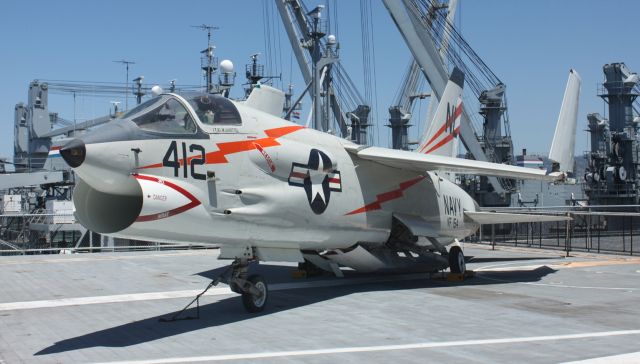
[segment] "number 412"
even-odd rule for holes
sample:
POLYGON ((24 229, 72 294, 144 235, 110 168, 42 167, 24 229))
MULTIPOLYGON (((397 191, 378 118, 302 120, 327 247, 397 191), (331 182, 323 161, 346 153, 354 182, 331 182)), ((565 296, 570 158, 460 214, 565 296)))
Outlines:
POLYGON ((178 178, 181 166, 183 171, 183 177, 188 178, 188 171, 187 164, 190 164, 190 174, 193 179, 205 180, 206 178, 205 174, 195 172, 196 166, 205 164, 205 150, 203 146, 195 144, 189 145, 189 152, 192 153, 196 151, 200 153, 199 155, 193 156, 187 159, 187 150, 185 141, 181 143, 181 153, 182 159, 178 158, 178 147, 176 141, 172 141, 163 159, 163 166, 174 168, 174 176, 178 178), (184 163, 180 163, 181 159, 184 163))

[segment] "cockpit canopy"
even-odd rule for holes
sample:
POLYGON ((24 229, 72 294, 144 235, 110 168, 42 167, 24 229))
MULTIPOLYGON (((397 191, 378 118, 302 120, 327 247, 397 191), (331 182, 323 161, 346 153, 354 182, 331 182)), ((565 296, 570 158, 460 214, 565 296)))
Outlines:
POLYGON ((157 105, 153 104, 150 110, 132 119, 142 130, 164 133, 175 134, 193 134, 197 130, 193 120, 186 109, 177 99, 169 97, 165 100, 160 99, 157 105))
POLYGON ((187 95, 186 99, 193 108, 201 122, 206 125, 237 125, 241 124, 241 119, 238 111, 234 104, 226 98, 219 95, 205 94, 200 94, 191 96, 187 95))
MULTIPOLYGON (((124 114, 121 118, 130 119, 142 130, 158 133, 173 134, 193 134, 198 131, 192 115, 182 102, 176 96, 164 94, 153 98, 141 104, 124 114)), ((193 109, 202 126, 231 125, 241 125, 241 116, 233 103, 226 98, 219 95, 205 94, 186 94, 182 95, 193 109)))

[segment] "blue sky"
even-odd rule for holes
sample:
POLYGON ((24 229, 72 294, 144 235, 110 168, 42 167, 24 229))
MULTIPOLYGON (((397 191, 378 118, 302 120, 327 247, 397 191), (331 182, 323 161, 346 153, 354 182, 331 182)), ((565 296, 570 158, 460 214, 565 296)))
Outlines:
MULTIPOLYGON (((177 78, 179 84, 202 85, 199 51, 206 47, 206 34, 189 26, 205 23, 221 27, 214 34, 217 57, 234 61, 238 72, 237 85, 245 81, 243 71, 251 53, 265 52, 263 0, 160 1, 21 1, 9 0, 2 3, 3 20, 0 24, 0 44, 3 50, 0 60, 0 122, 5 132, 0 135, 0 156, 12 156, 14 104, 26 100, 28 83, 34 79, 124 82, 124 67, 111 61, 124 58, 134 60, 130 79, 143 74, 151 85, 177 78)), ((468 42, 507 86, 512 134, 516 151, 526 147, 531 152, 546 152, 549 148, 569 69, 574 68, 583 76, 576 155, 587 149, 586 114, 592 112, 603 112, 603 101, 596 96, 596 85, 603 80, 602 64, 623 61, 634 71, 640 71, 640 51, 636 29, 631 27, 640 12, 640 2, 632 0, 565 0, 561 1, 461 0, 457 23, 468 42)), ((410 55, 401 37, 380 1, 372 1, 378 116, 380 125, 386 124, 387 109, 392 102, 410 55)), ((339 39, 343 64, 359 87, 363 85, 359 11, 359 1, 339 0, 338 5, 339 39)), ((303 84, 296 65, 290 66, 292 52, 275 11, 271 22, 281 31, 278 39, 271 40, 281 48, 274 57, 283 61, 277 72, 283 72, 283 85, 291 82, 300 90, 303 84), (290 69, 294 79, 289 80, 290 69)), ((78 95, 75 116, 79 120, 101 116, 109 111, 109 100, 78 95)), ((72 97, 53 95, 50 99, 50 111, 56 111, 67 119, 75 118, 72 97)), ((388 127, 378 126, 379 144, 388 146, 388 127)), ((424 103, 416 108, 415 114, 423 118, 428 106, 424 103)), ((243 90, 236 85, 231 96, 240 96, 243 90)), ((413 128, 412 139, 416 138, 418 128, 413 128)), ((319 2, 306 1, 311 8, 319 2)))

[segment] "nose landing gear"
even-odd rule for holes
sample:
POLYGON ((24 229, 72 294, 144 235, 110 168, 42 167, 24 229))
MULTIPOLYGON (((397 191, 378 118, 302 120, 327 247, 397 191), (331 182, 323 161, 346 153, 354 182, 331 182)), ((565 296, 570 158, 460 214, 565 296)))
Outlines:
POLYGON ((266 282, 262 276, 255 274, 247 277, 248 273, 248 260, 244 259, 236 259, 231 265, 231 274, 227 279, 223 278, 223 282, 229 285, 231 290, 242 295, 242 299, 245 310, 250 313, 255 313, 263 311, 266 305, 268 296, 268 287, 266 282))
POLYGON ((268 286, 263 277, 257 274, 248 276, 248 259, 236 258, 231 265, 217 277, 210 282, 209 285, 181 310, 169 318, 162 318, 158 320, 161 322, 171 322, 181 320, 196 319, 200 318, 199 299, 212 287, 217 285, 221 282, 228 284, 230 288, 233 292, 241 294, 243 305, 246 311, 250 313, 257 313, 263 311, 266 306, 268 295, 268 286), (181 316, 185 311, 194 304, 196 302, 196 316, 181 316))

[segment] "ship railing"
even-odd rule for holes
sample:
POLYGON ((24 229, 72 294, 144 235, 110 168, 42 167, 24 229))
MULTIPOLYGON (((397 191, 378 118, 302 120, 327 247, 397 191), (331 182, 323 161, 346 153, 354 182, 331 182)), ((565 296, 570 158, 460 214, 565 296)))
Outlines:
POLYGON ((598 84, 597 89, 599 96, 620 95, 628 94, 629 95, 638 95, 638 90, 635 85, 631 85, 627 82, 621 81, 616 81, 614 82, 610 82, 602 83, 598 84))
POLYGON ((73 211, 50 213, 43 209, 35 209, 29 212, 0 214, 0 225, 15 220, 20 220, 21 224, 9 233, 5 231, 0 238, 0 255, 66 254, 108 252, 180 250, 207 249, 216 247, 208 244, 186 243, 164 243, 149 241, 121 240, 104 244, 100 240, 101 235, 88 230, 68 217, 73 217, 73 211), (47 231, 31 230, 33 226, 38 224, 47 224, 51 226, 47 231), (44 234, 49 234, 49 239, 42 239, 44 234), (60 239, 59 234, 67 234, 60 239), (75 233, 65 230, 72 229, 75 233), (66 227, 63 233, 62 227, 66 227))
MULTIPOLYGON (((482 225, 476 234, 464 240, 466 241, 490 245, 494 250, 496 246, 509 246, 546 249, 564 251, 567 256, 573 251, 630 255, 638 255, 640 251, 638 246, 640 242, 640 211, 640 205, 620 205, 613 208, 626 208, 628 211, 594 211, 584 210, 560 211, 536 210, 535 214, 558 214, 570 217, 570 221, 499 224, 482 225)), ((510 212, 527 213, 532 213, 531 210, 525 210, 509 209, 510 212)))
POLYGON ((601 195, 605 195, 608 197, 612 197, 628 195, 633 195, 637 194, 637 188, 630 184, 622 183, 616 183, 613 185, 614 189, 610 189, 606 186, 608 185, 598 184, 595 185, 586 183, 584 185, 585 190, 588 190, 590 194, 596 193, 601 195))

